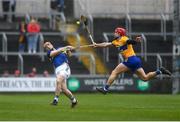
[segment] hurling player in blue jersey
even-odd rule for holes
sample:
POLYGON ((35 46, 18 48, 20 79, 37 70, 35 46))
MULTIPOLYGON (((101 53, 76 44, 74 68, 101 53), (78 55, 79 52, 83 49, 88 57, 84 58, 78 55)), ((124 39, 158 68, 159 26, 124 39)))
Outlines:
POLYGON ((63 92, 71 101, 71 107, 73 107, 77 104, 77 100, 76 99, 69 89, 67 88, 66 81, 69 77, 71 73, 70 68, 68 64, 68 56, 70 55, 71 51, 75 49, 75 48, 71 46, 67 46, 59 48, 56 49, 50 42, 45 42, 44 45, 44 47, 47 51, 47 55, 48 57, 51 61, 55 68, 56 79, 56 83, 55 96, 53 102, 50 104, 55 105, 59 104, 58 103, 58 99, 61 92, 63 92))

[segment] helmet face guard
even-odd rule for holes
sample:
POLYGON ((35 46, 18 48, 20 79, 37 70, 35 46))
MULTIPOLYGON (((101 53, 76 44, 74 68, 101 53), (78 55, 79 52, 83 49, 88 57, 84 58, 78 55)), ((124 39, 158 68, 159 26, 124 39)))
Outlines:
POLYGON ((121 36, 125 36, 126 34, 126 30, 123 28, 118 27, 118 28, 115 29, 115 33, 119 34, 121 36))

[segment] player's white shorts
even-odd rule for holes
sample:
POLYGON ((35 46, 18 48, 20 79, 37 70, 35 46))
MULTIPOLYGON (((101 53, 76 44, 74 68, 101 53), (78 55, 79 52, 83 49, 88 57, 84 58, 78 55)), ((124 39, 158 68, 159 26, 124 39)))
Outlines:
POLYGON ((63 76, 65 79, 68 79, 71 73, 69 65, 67 63, 63 63, 63 64, 56 68, 55 71, 56 76, 59 75, 63 76))

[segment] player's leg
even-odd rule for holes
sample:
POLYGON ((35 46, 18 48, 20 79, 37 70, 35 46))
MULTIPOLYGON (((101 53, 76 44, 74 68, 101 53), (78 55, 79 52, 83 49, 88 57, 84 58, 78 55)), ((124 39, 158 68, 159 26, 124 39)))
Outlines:
POLYGON ((148 80, 153 78, 157 76, 159 73, 160 75, 160 71, 159 70, 147 73, 147 75, 144 71, 143 68, 138 68, 140 69, 137 69, 135 73, 139 76, 138 77, 144 81, 148 81, 148 80))
POLYGON ((60 92, 62 91, 61 84, 64 79, 64 77, 60 75, 55 76, 57 77, 56 80, 56 84, 55 95, 54 99, 52 103, 52 105, 57 105, 58 103, 60 92))
POLYGON ((112 72, 106 83, 104 87, 100 88, 96 88, 98 91, 104 94, 106 94, 107 93, 109 88, 113 82, 117 77, 118 75, 129 70, 129 68, 122 63, 120 63, 112 72))
POLYGON ((129 68, 122 63, 120 63, 112 72, 109 78, 108 79, 106 84, 109 85, 111 85, 113 82, 118 76, 120 74, 129 70, 129 68))
POLYGON ((141 68, 137 69, 135 73, 143 80, 146 81, 151 79, 155 77, 160 74, 166 74, 170 76, 171 76, 171 74, 168 70, 163 67, 162 68, 155 70, 157 71, 150 72, 146 74, 143 69, 144 68, 141 68))
POLYGON ((77 100, 76 99, 72 93, 67 87, 66 80, 62 80, 64 81, 61 83, 62 90, 65 95, 70 99, 72 104, 71 103, 71 107, 73 107, 77 104, 77 100))

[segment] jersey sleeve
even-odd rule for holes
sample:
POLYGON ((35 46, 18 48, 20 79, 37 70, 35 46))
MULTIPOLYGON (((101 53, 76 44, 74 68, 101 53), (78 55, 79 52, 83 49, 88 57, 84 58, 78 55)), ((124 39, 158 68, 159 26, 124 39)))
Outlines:
POLYGON ((51 51, 50 49, 47 53, 47 57, 50 58, 51 58, 50 53, 51 55, 51 51))
POLYGON ((137 43, 135 40, 129 39, 127 40, 127 44, 133 44, 133 45, 137 43))
POLYGON ((118 44, 119 44, 117 40, 113 40, 112 43, 114 46, 118 46, 118 44))

